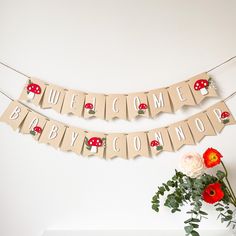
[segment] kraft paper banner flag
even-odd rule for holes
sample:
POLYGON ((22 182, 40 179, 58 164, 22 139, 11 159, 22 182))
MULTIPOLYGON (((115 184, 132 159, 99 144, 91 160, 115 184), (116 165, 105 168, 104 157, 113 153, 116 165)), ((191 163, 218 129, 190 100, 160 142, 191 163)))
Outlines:
POLYGON ((213 127, 212 127, 211 123, 208 118, 206 114, 206 113, 201 112, 201 113, 195 115, 189 118, 188 121, 189 126, 194 138, 195 142, 197 143, 201 141, 205 136, 212 136, 216 135, 216 134, 213 127))
POLYGON ((176 111, 185 105, 195 105, 195 102, 193 96, 189 87, 188 83, 184 82, 180 82, 169 87, 168 89, 174 109, 174 111, 176 111))
POLYGON ((158 113, 163 112, 172 112, 172 109, 168 92, 168 90, 164 88, 162 89, 158 89, 149 91, 147 95, 148 97, 148 101, 150 109, 151 117, 155 117, 158 113))
POLYGON ((12 101, 6 110, 2 115, 0 119, 0 121, 4 122, 8 124, 15 130, 20 126, 27 115, 29 111, 28 110, 25 106, 21 104, 17 101, 12 101))
POLYGON ((216 97, 218 96, 215 88, 213 80, 211 79, 207 73, 203 73, 190 78, 188 83, 194 96, 196 103, 198 104, 204 99, 207 97, 216 97))
POLYGON ((236 122, 233 116, 227 106, 224 102, 220 102, 216 104, 207 109, 207 114, 216 132, 220 133, 225 126, 235 124, 236 122))
POLYGON ((44 94, 44 93, 46 86, 44 82, 41 80, 33 77, 28 80, 20 96, 19 100, 26 101, 28 101, 36 105, 39 105, 41 101, 44 94))
POLYGON ((127 112, 126 101, 126 97, 125 95, 117 94, 111 94, 106 96, 106 120, 111 120, 114 118, 127 119, 127 112))
POLYGON ((171 142, 167 128, 157 128, 159 129, 154 129, 149 131, 148 134, 149 146, 151 150, 152 156, 154 156, 158 154, 159 153, 164 150, 165 151, 169 151, 169 152, 173 151, 172 145, 171 142))
POLYGON ((33 111, 29 111, 29 112, 26 117, 20 130, 21 133, 26 134, 31 134, 34 138, 34 139, 38 140, 43 130, 47 120, 46 117, 39 114, 33 111))
POLYGON ((104 152, 106 145, 106 138, 104 133, 94 132, 86 132, 85 138, 84 141, 83 155, 86 156, 92 156, 96 155, 96 156, 104 158, 104 152))
POLYGON ((184 145, 191 145, 195 144, 190 130, 188 125, 186 121, 182 121, 173 124, 169 126, 168 131, 175 151, 176 151, 181 147, 184 145))
POLYGON ((114 157, 121 157, 126 159, 127 157, 127 150, 126 135, 121 133, 114 133, 110 134, 107 134, 106 139, 106 155, 105 155, 107 159, 110 159, 114 157))
POLYGON ((87 94, 85 99, 84 112, 84 116, 85 118, 96 117, 103 119, 104 119, 105 115, 105 95, 103 94, 87 94))
POLYGON ((39 142, 41 143, 45 143, 50 145, 56 148, 57 148, 60 146, 63 136, 65 132, 66 127, 64 124, 54 120, 49 120, 51 121, 47 121, 45 126, 40 137, 39 142))
POLYGON ((68 127, 65 132, 63 140, 60 148, 64 151, 71 151, 77 154, 81 154, 84 142, 85 134, 85 133, 82 129, 75 127, 68 127))
POLYGON ((64 101, 61 112, 61 114, 73 114, 80 117, 83 115, 84 106, 85 94, 82 92, 75 90, 68 90, 65 94, 64 101))
POLYGON ((64 99, 65 94, 65 90, 61 87, 54 85, 48 85, 46 88, 42 103, 42 108, 51 108, 60 113, 61 111, 62 106, 64 99))
POLYGON ((150 157, 149 151, 149 147, 148 143, 147 134, 144 132, 134 132, 136 133, 131 133, 127 134, 127 139, 128 153, 128 157, 129 159, 133 159, 138 156, 150 157))
POLYGON ((127 96, 127 100, 128 116, 129 120, 130 120, 139 116, 149 117, 149 106, 147 101, 147 97, 145 93, 132 93, 134 94, 130 94, 127 96))

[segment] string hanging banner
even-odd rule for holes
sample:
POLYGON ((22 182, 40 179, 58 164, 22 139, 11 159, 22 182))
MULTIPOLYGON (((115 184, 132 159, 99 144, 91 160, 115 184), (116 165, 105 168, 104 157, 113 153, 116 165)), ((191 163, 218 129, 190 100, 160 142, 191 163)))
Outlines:
POLYGON ((11 126, 14 130, 18 129, 20 133, 31 135, 37 142, 48 144, 56 148, 59 148, 64 151, 71 151, 77 154, 85 156, 97 156, 108 159, 118 156, 127 159, 132 159, 138 156, 150 157, 158 154, 163 151, 176 151, 185 145, 193 145, 199 143, 204 137, 217 135, 226 126, 235 124, 236 122, 231 112, 225 103, 226 99, 217 103, 205 110, 187 119, 172 124, 167 127, 156 128, 151 130, 129 133, 104 133, 85 130, 81 128, 67 125, 55 120, 48 118, 25 105, 24 103, 12 99, 12 101, 0 118, 0 121, 6 123, 11 126))
POLYGON ((144 92, 125 94, 107 94, 89 93, 73 89, 63 88, 57 85, 47 83, 40 79, 29 76, 2 62, 0 64, 24 76, 28 79, 20 96, 19 100, 30 102, 43 108, 50 108, 62 114, 73 114, 77 116, 86 118, 95 117, 102 119, 111 120, 115 118, 126 119, 131 120, 139 116, 141 116, 153 118, 162 112, 174 112, 184 106, 193 106, 200 103, 207 97, 218 97, 214 81, 210 77, 208 73, 236 58, 235 56, 205 72, 201 73, 186 80, 169 86, 164 88, 159 88, 144 92))
POLYGON ((95 117, 102 119, 111 120, 115 118, 126 119, 131 120, 139 116, 149 117, 153 118, 161 112, 174 112, 184 106, 192 106, 198 104, 207 97, 216 97, 217 95, 216 88, 213 81, 207 73, 203 73, 181 82, 177 83, 166 88, 155 89, 147 92, 143 92, 126 94, 107 94, 87 93, 72 89, 66 89, 56 85, 47 83, 37 78, 29 78, 20 96, 19 100, 30 102, 43 108, 50 108, 62 114, 73 114, 77 116, 86 118, 95 117))

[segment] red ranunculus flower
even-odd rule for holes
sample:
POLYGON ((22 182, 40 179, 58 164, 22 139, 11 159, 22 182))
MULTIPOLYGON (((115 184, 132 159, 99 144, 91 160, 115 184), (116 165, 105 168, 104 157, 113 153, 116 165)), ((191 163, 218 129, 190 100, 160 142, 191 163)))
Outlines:
POLYGON ((224 193, 221 188, 221 184, 217 182, 216 183, 210 184, 205 188, 202 194, 203 200, 208 203, 213 204, 219 201, 224 197, 224 193))
POLYGON ((203 155, 204 160, 205 164, 205 165, 207 168, 211 168, 221 163, 221 158, 223 157, 222 154, 215 149, 213 148, 208 148, 203 155))

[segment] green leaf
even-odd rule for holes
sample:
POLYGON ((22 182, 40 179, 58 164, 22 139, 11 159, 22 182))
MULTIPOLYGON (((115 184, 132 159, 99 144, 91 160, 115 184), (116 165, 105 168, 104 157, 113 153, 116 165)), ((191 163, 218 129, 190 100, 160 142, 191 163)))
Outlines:
POLYGON ((152 209, 156 211, 157 212, 159 212, 159 209, 157 205, 153 204, 152 207, 152 209))
POLYGON ((144 114, 144 111, 142 110, 138 110, 138 114, 144 114))
POLYGON ((232 220, 232 215, 229 215, 225 216, 225 221, 229 221, 232 220))
POLYGON ((173 209, 172 208, 171 213, 174 213, 178 211, 180 212, 182 210, 178 209, 173 209))
POLYGON ((225 226, 228 227, 231 225, 232 221, 229 221, 227 225, 225 226))
POLYGON ((88 138, 86 136, 84 139, 85 144, 88 145, 88 138))
POLYGON ((186 233, 190 234, 193 230, 194 229, 193 226, 189 225, 191 226, 185 226, 184 228, 186 233))
POLYGON ((199 213, 202 215, 207 215, 209 214, 205 212, 200 210, 199 213))
POLYGON ((31 129, 30 134, 34 136, 35 136, 35 131, 32 131, 31 129))
POLYGON ((233 214, 233 211, 231 210, 227 210, 227 213, 231 215, 233 214))
POLYGON ((192 236, 200 236, 200 234, 196 231, 193 230, 191 233, 192 236))
POLYGON ((199 228, 199 225, 198 224, 190 223, 190 225, 191 225, 195 228, 199 228))
POLYGON ((163 183, 163 185, 167 191, 171 191, 170 190, 167 184, 163 183))
POLYGON ((163 149, 163 146, 158 146, 157 145, 156 150, 158 150, 158 151, 163 149))
POLYGON ((93 110, 89 110, 89 114, 95 114, 95 111, 93 110))
POLYGON ((170 180, 167 182, 167 184, 168 186, 173 187, 175 186, 174 182, 170 180))
POLYGON ((186 224, 190 223, 190 221, 191 223, 193 218, 191 218, 183 222, 186 224))
POLYGON ((106 146, 106 138, 102 138, 103 147, 104 146, 106 146))
POLYGON ((230 120, 228 119, 226 119, 222 121, 224 125, 225 124, 229 123, 230 120))
POLYGON ((216 208, 216 211, 224 211, 224 208, 223 207, 220 207, 216 208))
POLYGON ((223 171, 218 170, 216 174, 216 175, 219 180, 223 180, 221 179, 225 178, 226 175, 225 174, 223 171))
POLYGON ((193 218, 191 222, 200 222, 200 220, 196 218, 193 218))

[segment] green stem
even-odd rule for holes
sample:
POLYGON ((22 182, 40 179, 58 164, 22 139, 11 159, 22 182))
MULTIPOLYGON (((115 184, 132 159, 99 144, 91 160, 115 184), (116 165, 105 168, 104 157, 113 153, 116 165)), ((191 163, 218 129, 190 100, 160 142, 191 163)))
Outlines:
POLYGON ((230 191, 233 198, 234 204, 235 207, 236 205, 236 197, 230 183, 228 179, 228 172, 222 160, 221 163, 224 169, 225 173, 225 178, 228 185, 229 191, 230 191))
POLYGON ((229 198, 229 202, 233 205, 235 206, 235 202, 234 197, 233 197, 231 192, 230 191, 228 187, 223 180, 224 185, 225 183, 227 194, 228 192, 229 198))

